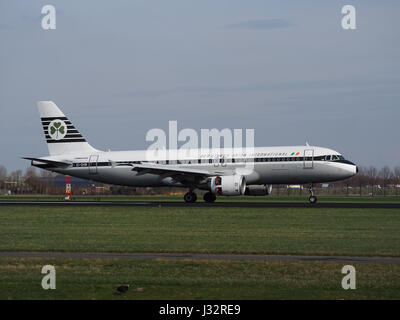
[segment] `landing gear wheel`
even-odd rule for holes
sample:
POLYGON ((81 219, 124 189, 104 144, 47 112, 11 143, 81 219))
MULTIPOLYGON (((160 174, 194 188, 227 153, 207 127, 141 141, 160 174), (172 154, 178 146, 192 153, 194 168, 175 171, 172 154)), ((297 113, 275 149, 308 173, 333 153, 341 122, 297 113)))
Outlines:
POLYGON ((210 192, 208 192, 204 194, 203 198, 205 202, 211 203, 215 201, 216 200, 216 196, 212 193, 210 192))
POLYGON ((196 193, 192 192, 187 192, 184 196, 184 201, 187 203, 192 203, 196 202, 197 198, 197 197, 196 193))
POLYGON ((317 197, 312 195, 309 197, 309 201, 311 204, 315 204, 317 201, 317 197))
POLYGON ((309 201, 312 205, 313 204, 317 202, 317 198, 314 194, 314 190, 312 182, 309 187, 310 197, 309 196, 309 201))

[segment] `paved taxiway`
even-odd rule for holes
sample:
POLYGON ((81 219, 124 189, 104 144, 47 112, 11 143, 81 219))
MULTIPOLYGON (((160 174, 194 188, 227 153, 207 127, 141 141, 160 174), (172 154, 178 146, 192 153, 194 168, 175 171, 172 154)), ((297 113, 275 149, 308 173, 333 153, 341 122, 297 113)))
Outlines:
POLYGON ((174 201, 168 202, 146 202, 124 201, 73 201, 69 202, 57 201, 0 201, 0 206, 14 206, 18 205, 27 206, 96 206, 126 206, 149 207, 217 207, 260 208, 389 208, 400 209, 400 203, 343 203, 331 202, 311 204, 307 202, 219 202, 211 203, 199 202, 187 204, 188 203, 174 201))
POLYGON ((201 260, 221 260, 232 261, 236 260, 255 261, 280 262, 325 262, 348 263, 381 263, 400 264, 400 257, 365 257, 343 256, 317 256, 295 255, 273 255, 239 254, 207 254, 185 253, 93 253, 71 252, 0 252, 0 258, 41 258, 52 259, 56 258, 73 259, 158 259, 201 260))

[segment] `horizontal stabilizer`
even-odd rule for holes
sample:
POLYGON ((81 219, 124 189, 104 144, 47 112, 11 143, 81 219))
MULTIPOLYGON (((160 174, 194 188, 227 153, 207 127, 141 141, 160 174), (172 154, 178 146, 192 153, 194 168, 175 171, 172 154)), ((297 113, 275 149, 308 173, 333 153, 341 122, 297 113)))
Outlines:
POLYGON ((56 161, 52 160, 37 158, 23 157, 23 159, 29 160, 37 162, 42 162, 40 163, 51 165, 55 167, 67 167, 72 164, 68 162, 66 162, 56 161))

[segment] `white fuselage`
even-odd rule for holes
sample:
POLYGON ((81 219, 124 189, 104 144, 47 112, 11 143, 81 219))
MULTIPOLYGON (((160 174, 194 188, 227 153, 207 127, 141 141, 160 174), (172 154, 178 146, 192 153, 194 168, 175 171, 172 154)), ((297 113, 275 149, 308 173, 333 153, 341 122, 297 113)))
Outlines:
POLYGON ((105 152, 95 151, 90 153, 68 154, 41 158, 51 160, 71 163, 68 167, 59 168, 41 164, 33 161, 32 164, 41 168, 64 174, 109 184, 142 187, 169 186, 187 187, 172 175, 167 175, 149 170, 138 171, 133 168, 135 163, 147 163, 157 165, 170 166, 175 168, 192 169, 207 171, 211 175, 224 175, 239 174, 245 177, 247 185, 278 184, 293 184, 316 183, 343 180, 356 174, 357 166, 345 159, 337 152, 326 148, 311 146, 285 146, 283 147, 262 147, 242 150, 238 152, 232 149, 180 150, 168 153, 164 152, 150 153, 146 150, 138 151, 105 152))

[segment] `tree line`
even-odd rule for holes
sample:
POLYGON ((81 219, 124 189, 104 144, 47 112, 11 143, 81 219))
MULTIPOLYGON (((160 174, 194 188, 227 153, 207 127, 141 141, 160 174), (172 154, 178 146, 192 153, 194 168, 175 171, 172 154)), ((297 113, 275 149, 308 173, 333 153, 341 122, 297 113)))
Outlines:
MULTIPOLYGON (((319 193, 354 195, 368 195, 372 196, 377 195, 400 195, 400 165, 393 168, 386 166, 381 168, 371 167, 359 167, 359 171, 357 175, 345 180, 333 183, 315 185, 316 189, 319 189, 319 193)), ((7 169, 2 165, 0 165, 0 191, 2 195, 7 194, 31 194, 54 195, 63 195, 65 192, 65 185, 59 181, 63 176, 44 170, 37 169, 33 167, 28 167, 25 171, 18 170, 8 173, 7 169)), ((72 183, 72 194, 122 194, 126 195, 145 194, 159 194, 183 192, 183 189, 175 188, 133 188, 107 185, 93 182, 81 187, 72 183)), ((274 186, 275 194, 284 195, 287 189, 287 195, 305 192, 302 187, 297 191, 291 189, 285 185, 274 186)), ((304 185, 304 190, 308 187, 304 185)))

